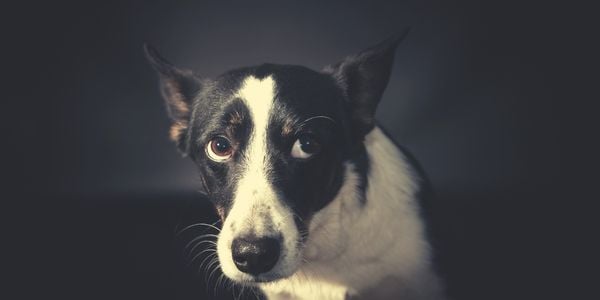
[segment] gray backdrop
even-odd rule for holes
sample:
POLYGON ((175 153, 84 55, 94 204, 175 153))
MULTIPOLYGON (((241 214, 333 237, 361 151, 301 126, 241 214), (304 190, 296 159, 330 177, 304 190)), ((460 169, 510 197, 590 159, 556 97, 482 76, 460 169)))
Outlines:
MULTIPOLYGON (((369 46, 408 26, 413 29, 398 49, 390 82, 376 117, 398 142, 411 150, 431 178, 438 195, 435 212, 439 228, 450 289, 457 299, 522 299, 562 295, 548 281, 557 267, 555 253, 564 243, 546 243, 555 237, 545 221, 561 196, 559 189, 564 167, 562 134, 567 121, 558 106, 561 86, 555 76, 568 64, 562 59, 573 44, 561 41, 585 33, 565 27, 579 19, 566 13, 561 3, 525 1, 423 1, 106 1, 95 3, 24 3, 5 8, 4 75, 11 79, 4 92, 7 129, 7 194, 21 214, 14 214, 16 252, 26 258, 14 261, 27 286, 20 290, 49 295, 48 290, 29 288, 41 277, 51 291, 77 293, 77 298, 194 299, 206 297, 202 275, 188 270, 170 253, 180 251, 181 245, 172 246, 173 229, 181 223, 180 210, 203 220, 215 217, 196 192, 198 184, 192 163, 180 157, 168 137, 169 123, 158 90, 156 76, 143 57, 142 42, 151 42, 176 65, 196 70, 199 75, 214 76, 230 68, 267 62, 299 64, 318 69, 369 46), (77 282, 81 289, 65 288, 64 282, 77 282), (201 206, 198 210, 186 207, 190 203, 201 206)), ((568 56, 575 59, 581 52, 568 56)))

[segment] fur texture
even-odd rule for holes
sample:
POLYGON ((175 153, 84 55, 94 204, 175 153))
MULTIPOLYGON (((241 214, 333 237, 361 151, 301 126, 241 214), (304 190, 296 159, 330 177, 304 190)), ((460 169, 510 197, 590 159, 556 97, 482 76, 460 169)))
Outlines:
POLYGON ((347 296, 359 299, 444 299, 441 284, 432 268, 430 247, 425 235, 424 226, 415 197, 418 187, 418 179, 400 151, 378 127, 366 136, 365 142, 371 168, 368 178, 367 200, 363 208, 357 196, 358 179, 353 165, 347 164, 344 183, 339 193, 331 203, 316 214, 311 224, 305 252, 306 262, 292 277, 260 285, 270 299, 343 299, 347 296))

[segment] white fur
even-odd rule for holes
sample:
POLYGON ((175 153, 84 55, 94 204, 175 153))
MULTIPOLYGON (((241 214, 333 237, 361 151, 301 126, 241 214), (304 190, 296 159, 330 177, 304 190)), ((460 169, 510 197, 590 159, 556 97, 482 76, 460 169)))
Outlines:
POLYGON ((418 212, 418 206, 415 202, 416 183, 412 175, 412 171, 399 149, 376 127, 372 132, 367 135, 365 143, 370 161, 370 168, 366 203, 362 207, 357 196, 358 177, 351 164, 346 164, 346 177, 339 193, 331 203, 315 215, 310 225, 308 239, 303 255, 307 261, 290 277, 273 282, 259 285, 270 299, 345 299, 347 295, 367 299, 444 299, 441 286, 437 277, 432 270, 430 248, 424 234, 424 227, 418 212))
POLYGON ((296 246, 298 234, 290 209, 284 206, 268 179, 268 175, 271 169, 267 146, 267 129, 276 91, 276 84, 272 77, 268 77, 261 80, 251 76, 246 78, 236 96, 244 101, 249 110, 253 124, 253 133, 249 140, 244 159, 245 168, 241 173, 234 195, 232 207, 223 225, 217 244, 217 251, 221 267, 225 275, 235 281, 242 282, 250 280, 250 276, 238 270, 233 261, 231 247, 233 239, 251 234, 260 237, 273 237, 280 234, 283 238, 282 255, 271 272, 260 274, 260 278, 266 279, 290 275, 296 268, 299 261, 299 252, 296 246))

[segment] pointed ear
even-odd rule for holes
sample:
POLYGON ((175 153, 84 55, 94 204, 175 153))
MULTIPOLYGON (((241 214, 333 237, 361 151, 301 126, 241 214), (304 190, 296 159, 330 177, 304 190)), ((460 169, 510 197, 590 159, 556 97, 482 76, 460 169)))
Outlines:
POLYGON ((144 51, 149 62, 159 75, 161 92, 166 104, 168 114, 173 123, 170 132, 170 138, 177 143, 180 150, 185 154, 187 146, 186 147, 185 138, 189 123, 192 101, 201 88, 200 80, 189 70, 184 70, 176 68, 160 55, 155 48, 148 44, 144 44, 144 51))
POLYGON ((395 52, 397 46, 407 34, 409 30, 407 29, 401 33, 395 35, 380 43, 357 54, 349 57, 336 64, 325 67, 323 72, 331 75, 346 94, 352 116, 352 120, 358 135, 362 137, 374 128, 375 124, 375 111, 389 80, 395 52))

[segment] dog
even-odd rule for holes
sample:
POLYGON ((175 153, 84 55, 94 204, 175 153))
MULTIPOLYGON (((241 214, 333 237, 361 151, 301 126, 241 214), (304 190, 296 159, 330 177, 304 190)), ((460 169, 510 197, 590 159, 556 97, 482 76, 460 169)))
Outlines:
POLYGON ((420 205, 425 179, 408 154, 396 145, 375 122, 375 113, 389 80, 396 48, 407 32, 404 32, 319 71, 296 65, 265 64, 231 70, 215 78, 200 78, 191 71, 174 67, 151 46, 145 45, 146 56, 159 75, 160 87, 171 121, 170 137, 184 156, 189 156, 199 169, 201 187, 214 205, 222 223, 216 246, 221 271, 233 282, 258 287, 268 299, 445 299, 443 285, 434 268, 433 255, 420 205))

